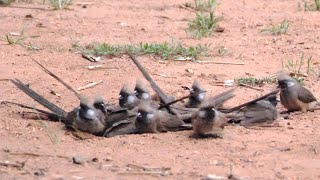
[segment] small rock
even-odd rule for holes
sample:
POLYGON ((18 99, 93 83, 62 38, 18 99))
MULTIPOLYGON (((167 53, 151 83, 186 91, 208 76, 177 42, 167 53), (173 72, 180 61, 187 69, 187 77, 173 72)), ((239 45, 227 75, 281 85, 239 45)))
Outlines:
POLYGON ((289 119, 289 116, 284 116, 283 119, 289 119))
POLYGON ((26 17, 24 18, 31 19, 33 18, 32 14, 28 14, 24 16, 26 17))
POLYGON ((41 169, 38 169, 35 173, 34 171, 34 175, 39 176, 45 176, 45 172, 44 174, 45 170, 40 168, 41 169))
POLYGON ((215 174, 210 174, 205 177, 201 179, 203 180, 222 180, 229 179, 227 177, 214 175, 215 174))
POLYGON ((214 30, 216 32, 224 32, 225 29, 222 27, 217 26, 214 30))
POLYGON ((283 152, 290 151, 291 151, 291 148, 283 148, 279 150, 283 152))
POLYGON ((77 156, 76 156, 72 158, 74 164, 81 164, 81 165, 85 163, 85 162, 84 158, 77 156))

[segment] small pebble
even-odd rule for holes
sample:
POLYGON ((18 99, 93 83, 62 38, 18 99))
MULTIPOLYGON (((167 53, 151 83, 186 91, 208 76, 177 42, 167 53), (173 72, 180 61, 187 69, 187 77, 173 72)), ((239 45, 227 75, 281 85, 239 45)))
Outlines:
POLYGON ((84 164, 85 163, 84 158, 77 156, 76 156, 72 158, 74 164, 84 164))

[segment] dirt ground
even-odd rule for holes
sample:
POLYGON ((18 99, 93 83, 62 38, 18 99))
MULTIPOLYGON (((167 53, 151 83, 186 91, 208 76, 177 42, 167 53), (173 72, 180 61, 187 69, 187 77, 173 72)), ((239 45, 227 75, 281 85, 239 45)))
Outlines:
MULTIPOLYGON (((209 54, 215 54, 213 47, 220 44, 228 48, 228 54, 224 56, 209 56, 206 60, 245 63, 243 65, 202 64, 191 62, 169 61, 161 62, 150 56, 139 56, 141 62, 165 92, 179 97, 187 93, 179 86, 192 84, 193 79, 198 79, 211 95, 223 91, 226 87, 214 86, 214 81, 238 78, 249 74, 259 77, 271 75, 281 69, 281 63, 291 59, 298 59, 302 53, 312 57, 314 63, 320 63, 320 11, 307 11, 299 10, 298 1, 286 0, 259 0, 219 1, 216 15, 224 17, 219 26, 225 27, 225 31, 200 40, 190 38, 186 33, 187 21, 194 18, 195 12, 189 9, 179 8, 181 4, 194 1, 180 0, 175 1, 155 0, 142 1, 138 0, 124 1, 78 0, 66 10, 53 11, 41 2, 15 2, 11 6, 22 6, 27 8, 0 7, 0 33, 1 39, 8 32, 19 32, 24 28, 25 41, 42 49, 38 51, 32 51, 19 45, 8 45, 6 41, 0 41, 0 79, 17 78, 29 83, 31 87, 47 98, 69 111, 79 104, 77 98, 52 78, 44 73, 31 59, 37 60, 76 88, 94 81, 105 81, 96 87, 81 91, 82 94, 92 97, 98 93, 109 101, 115 103, 119 90, 123 83, 129 83, 133 87, 137 78, 143 78, 128 56, 102 60, 101 65, 119 70, 88 70, 82 67, 93 64, 84 59, 72 49, 71 43, 77 41, 81 44, 88 44, 92 42, 107 42, 113 44, 126 44, 144 42, 161 42, 175 40, 181 41, 184 45, 211 44, 209 54), (291 24, 288 34, 277 36, 260 34, 259 31, 269 25, 279 23, 284 19, 290 20, 291 24), (63 95, 58 97, 49 92, 53 90, 63 95), (187 74, 185 69, 193 69, 194 75, 187 74), (82 8, 81 2, 89 3, 86 8, 82 8), (32 19, 24 18, 30 14, 32 19)), ((111 138, 94 137, 86 140, 79 140, 65 131, 62 124, 58 122, 51 122, 22 118, 21 113, 25 110, 13 106, 9 107, 0 105, 0 179, 153 179, 157 178, 180 179, 199 179, 216 176, 227 177, 230 173, 241 179, 320 179, 320 130, 319 112, 297 113, 290 114, 288 119, 279 118, 280 127, 251 129, 238 126, 229 126, 225 128, 223 139, 189 139, 190 131, 158 134, 128 135, 111 138), (134 165, 150 168, 162 168, 161 175, 154 170, 142 172, 134 165), (18 165, 24 163, 24 167, 3 166, 3 161, 18 165), (82 160, 82 164, 73 163, 73 156, 82 160)), ((0 100, 9 100, 34 106, 41 107, 7 81, 0 81, 1 87, 0 100)), ((233 106, 263 94, 273 87, 269 85, 263 87, 264 92, 242 87, 237 88, 235 97, 228 105, 233 106)), ((314 77, 307 77, 304 85, 319 98, 320 82, 314 77)))

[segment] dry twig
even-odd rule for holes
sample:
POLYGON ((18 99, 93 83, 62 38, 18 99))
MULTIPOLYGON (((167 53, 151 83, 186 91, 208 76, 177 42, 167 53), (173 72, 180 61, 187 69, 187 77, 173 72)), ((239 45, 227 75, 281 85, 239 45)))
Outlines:
POLYGON ((219 64, 234 65, 246 65, 244 63, 230 62, 225 62, 211 61, 197 61, 197 62, 205 64, 219 64))
POLYGON ((243 83, 239 83, 240 86, 242 86, 252 89, 259 91, 261 91, 261 92, 265 90, 263 89, 254 87, 243 83))
POLYGON ((79 91, 90 88, 102 83, 104 81, 102 80, 101 80, 97 82, 93 82, 89 84, 78 88, 78 92, 79 91))

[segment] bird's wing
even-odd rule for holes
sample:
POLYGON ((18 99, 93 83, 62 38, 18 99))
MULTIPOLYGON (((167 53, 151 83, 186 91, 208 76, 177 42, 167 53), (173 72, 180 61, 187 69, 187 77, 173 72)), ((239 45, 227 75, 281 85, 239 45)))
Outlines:
POLYGON ((170 114, 169 113, 165 111, 158 112, 159 114, 160 125, 160 129, 162 128, 166 131, 172 131, 179 130, 179 126, 180 127, 185 124, 178 116, 170 114))
POLYGON ((241 124, 245 125, 248 124, 254 123, 258 123, 275 120, 277 117, 277 113, 278 115, 276 108, 270 104, 256 104, 256 106, 250 107, 247 108, 244 114, 245 118, 242 120, 241 124))
POLYGON ((301 86, 301 88, 298 88, 298 99, 303 102, 306 103, 311 103, 309 102, 317 101, 313 94, 307 89, 301 86))

